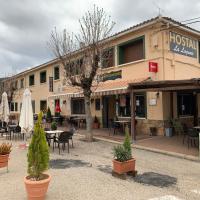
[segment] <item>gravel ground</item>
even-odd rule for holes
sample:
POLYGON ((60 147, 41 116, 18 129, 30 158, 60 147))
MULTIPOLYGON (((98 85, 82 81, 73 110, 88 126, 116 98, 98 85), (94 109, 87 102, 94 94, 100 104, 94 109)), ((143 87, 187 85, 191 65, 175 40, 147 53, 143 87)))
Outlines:
MULTIPOLYGON (((83 142, 79 136, 75 136, 74 144, 75 148, 70 148, 70 152, 68 155, 67 151, 63 152, 59 156, 57 148, 55 152, 51 152, 50 159, 51 157, 49 173, 52 177, 51 183, 45 200, 120 200, 187 200, 200 200, 200 163, 185 160, 145 151, 141 150, 134 150, 133 153, 136 160, 136 167, 138 171, 138 176, 134 179, 130 177, 126 180, 122 180, 111 175, 112 167, 112 151, 114 144, 108 143, 109 142, 98 141, 91 143, 83 142)), ((9 166, 9 173, 6 173, 5 167, 0 169, 0 200, 26 200, 26 195, 23 180, 23 178, 26 174, 26 158, 27 150, 21 149, 19 147, 20 142, 13 142, 13 150, 10 157, 9 166)), ((0 142, 4 140, 1 138, 0 142)))

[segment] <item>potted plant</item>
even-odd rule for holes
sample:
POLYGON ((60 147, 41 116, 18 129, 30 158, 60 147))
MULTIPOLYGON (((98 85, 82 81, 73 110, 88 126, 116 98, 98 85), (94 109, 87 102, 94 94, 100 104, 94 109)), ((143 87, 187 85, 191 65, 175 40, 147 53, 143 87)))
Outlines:
POLYGON ((5 167, 7 167, 7 173, 8 171, 8 167, 9 153, 10 155, 12 145, 8 143, 2 143, 0 146, 0 168, 5 167))
POLYGON ((30 143, 27 156, 28 160, 28 171, 27 169, 28 175, 24 179, 26 189, 28 197, 29 200, 43 200, 47 191, 51 176, 45 173, 44 175, 44 172, 48 169, 49 163, 49 150, 48 145, 46 141, 45 133, 41 123, 42 121, 42 113, 40 113, 38 117, 38 120, 35 125, 34 129, 34 133, 32 137, 31 143, 30 143))
POLYGON ((52 117, 50 108, 48 107, 46 115, 47 122, 50 122, 51 124, 52 117))
POLYGON ((173 133, 173 129, 172 120, 170 119, 166 121, 165 124, 165 136, 170 137, 172 137, 173 133))
POLYGON ((57 130, 57 124, 54 120, 51 124, 51 130, 57 130))
POLYGON ((93 123, 93 127, 94 129, 98 129, 99 127, 99 121, 97 117, 95 115, 93 123))
POLYGON ((135 160, 132 156, 132 150, 131 143, 130 139, 129 134, 127 131, 126 134, 125 139, 123 145, 121 145, 114 147, 114 154, 113 167, 113 171, 118 174, 123 174, 129 172, 135 172, 135 160))

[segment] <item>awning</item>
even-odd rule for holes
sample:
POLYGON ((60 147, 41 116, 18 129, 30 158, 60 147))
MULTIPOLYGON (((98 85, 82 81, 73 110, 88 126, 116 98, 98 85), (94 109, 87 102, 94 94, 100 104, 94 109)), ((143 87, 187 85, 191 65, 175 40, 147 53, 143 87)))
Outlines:
MULTIPOLYGON (((107 81, 105 82, 100 82, 99 84, 93 85, 92 90, 92 97, 99 96, 108 95, 123 94, 128 92, 129 83, 130 84, 141 82, 144 82, 149 80, 149 77, 145 77, 147 78, 142 78, 130 80, 119 80, 119 79, 107 81)), ((62 99, 76 97, 83 97, 83 90, 77 87, 67 86, 62 93, 56 94, 53 95, 48 97, 50 99, 58 99, 58 98, 62 99)))

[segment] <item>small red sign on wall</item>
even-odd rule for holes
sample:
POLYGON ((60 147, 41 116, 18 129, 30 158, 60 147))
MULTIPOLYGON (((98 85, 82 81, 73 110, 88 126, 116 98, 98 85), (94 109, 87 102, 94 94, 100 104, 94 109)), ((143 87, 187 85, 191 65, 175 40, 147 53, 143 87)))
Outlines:
POLYGON ((158 71, 158 63, 154 62, 149 62, 149 72, 152 72, 157 73, 158 71))

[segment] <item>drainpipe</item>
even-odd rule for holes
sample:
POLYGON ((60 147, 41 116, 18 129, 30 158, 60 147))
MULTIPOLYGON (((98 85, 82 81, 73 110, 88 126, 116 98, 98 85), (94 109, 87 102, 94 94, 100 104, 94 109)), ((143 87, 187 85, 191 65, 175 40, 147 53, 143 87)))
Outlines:
POLYGON ((164 37, 165 32, 163 30, 162 35, 162 50, 163 64, 163 80, 165 80, 165 40, 164 42, 165 36, 164 37))

